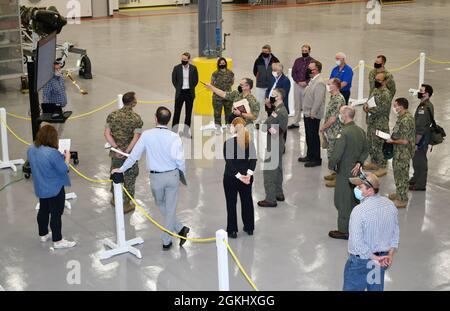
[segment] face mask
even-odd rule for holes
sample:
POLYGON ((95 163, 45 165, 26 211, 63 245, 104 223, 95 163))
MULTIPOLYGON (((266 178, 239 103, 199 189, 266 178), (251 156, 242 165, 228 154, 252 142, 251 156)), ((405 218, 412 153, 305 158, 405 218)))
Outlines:
POLYGON ((242 93, 243 91, 242 87, 240 84, 237 89, 239 93, 242 93))
POLYGON ((309 56, 309 53, 302 53, 302 57, 306 58, 307 57, 309 56))
POLYGON ((382 83, 378 81, 375 81, 375 88, 380 88, 382 85, 382 83))
POLYGON ((306 73, 306 77, 307 79, 311 78, 312 73, 311 69, 307 68, 306 73))
POLYGON ((326 85, 327 92, 330 92, 331 91, 331 87, 328 85, 326 85))
POLYGON ((424 93, 419 92, 417 95, 418 99, 422 99, 424 95, 424 93))
POLYGON ((185 66, 186 65, 188 64, 188 61, 183 60, 182 59, 181 64, 185 66))
POLYGON ((219 65, 219 69, 224 69, 228 66, 225 65, 219 65))
POLYGON ((272 74, 276 79, 278 76, 277 72, 273 71, 272 74))
POLYGON ((276 97, 272 96, 270 98, 270 103, 273 104, 276 102, 276 97))
POLYGON ((338 117, 339 119, 339 120, 342 124, 346 123, 344 121, 344 119, 340 113, 338 117))
POLYGON ((336 60, 336 65, 339 66, 341 65, 341 60, 336 60))
POLYGON ((357 186, 356 188, 355 186, 354 191, 355 198, 359 200, 360 201, 364 198, 361 191, 357 186))
POLYGON ((382 64, 374 63, 374 68, 377 69, 381 68, 382 66, 382 64))
POLYGON ((270 56, 270 54, 266 53, 262 53, 262 56, 265 58, 269 58, 270 56))

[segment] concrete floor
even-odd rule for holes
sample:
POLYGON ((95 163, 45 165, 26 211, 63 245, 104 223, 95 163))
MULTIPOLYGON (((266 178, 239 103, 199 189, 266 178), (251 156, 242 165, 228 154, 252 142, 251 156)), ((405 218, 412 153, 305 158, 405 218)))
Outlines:
MULTIPOLYGON (((141 247, 143 259, 139 260, 130 255, 122 255, 101 263, 97 256, 103 250, 102 239, 115 236, 114 213, 109 204, 110 197, 108 185, 88 183, 71 172, 72 188, 78 196, 71 211, 66 210, 62 224, 65 237, 78 241, 79 245, 72 250, 54 251, 38 242, 34 194, 31 181, 22 181, 0 192, 0 285, 6 290, 217 290, 216 243, 198 244, 188 242, 182 250, 177 245, 170 252, 162 252, 159 229, 138 215, 125 217, 129 239, 139 234, 145 241, 141 247), (78 261, 81 268, 81 285, 69 285, 66 279, 72 259, 78 261)), ((422 50, 434 59, 449 60, 450 24, 450 2, 418 0, 416 4, 383 8, 381 25, 367 25, 366 20, 366 3, 238 11, 233 5, 224 7, 224 32, 232 32, 225 55, 233 58, 236 77, 251 76, 253 62, 263 44, 270 43, 276 56, 289 68, 299 53, 300 45, 305 42, 312 44, 312 56, 323 62, 325 75, 329 73, 333 65, 335 51, 345 51, 352 66, 363 58, 370 66, 377 54, 384 53, 388 58, 387 68, 400 67, 416 57, 422 50)), ((328 230, 335 229, 337 213, 333 205, 333 190, 324 187, 322 176, 327 173, 326 163, 320 168, 306 169, 296 161, 304 149, 304 134, 289 132, 285 162, 285 193, 288 200, 276 209, 255 208, 256 230, 253 238, 243 234, 229 243, 259 288, 265 290, 340 290, 348 243, 327 238, 328 230)), ((82 97, 67 83, 71 111, 77 114, 91 110, 114 99, 118 93, 134 90, 142 101, 172 99, 174 92, 169 79, 173 65, 179 62, 180 53, 187 50, 197 55, 197 17, 192 6, 166 15, 145 16, 143 12, 129 13, 121 18, 82 21, 80 25, 65 27, 59 40, 69 40, 88 50, 94 66, 94 79, 78 81, 90 94, 82 97)), ((386 290, 450 290, 450 211, 448 207, 450 196, 450 148, 447 141, 429 154, 429 180, 427 192, 412 193, 409 208, 399 211, 401 235, 399 251, 386 278, 386 290)), ((222 186, 223 160, 188 160, 187 164, 190 187, 181 189, 178 215, 183 222, 192 228, 191 236, 209 237, 226 225, 226 213, 222 186)), ((80 171, 93 178, 108 178, 109 161, 104 148, 103 128, 106 116, 113 108, 108 108, 89 117, 67 122, 63 136, 72 138, 72 148, 80 152, 80 171)), ((450 91, 448 87, 450 65, 427 64, 425 81, 433 86, 436 92, 433 98, 438 123, 450 130, 450 91)), ((0 81, 1 104, 10 112, 26 116, 28 109, 28 96, 18 93, 18 81, 0 81)), ((149 189, 148 176, 142 163, 136 191, 138 199, 157 220, 162 219, 155 208, 149 189)), ((399 96, 408 97, 407 89, 417 86, 418 64, 395 74, 399 96)), ((232 290, 250 290, 250 287, 230 258, 230 285, 232 290)), ((31 140, 30 122, 8 118, 9 125, 23 138, 31 140)), ((157 105, 143 104, 137 107, 148 129, 154 125, 153 115, 157 105)), ((10 136, 10 158, 25 157, 26 148, 10 136)), ((262 172, 258 169, 255 177, 254 200, 264 199, 262 172)), ((395 188, 391 170, 382 180, 382 193, 392 192, 395 188)), ((9 170, 1 170, 0 185, 18 178, 9 170)), ((418 100, 411 99, 413 112, 418 100)), ((356 95, 357 73, 353 90, 356 95)), ((363 122, 359 111, 358 122, 363 122)), ((391 116, 391 126, 396 120, 391 116)))

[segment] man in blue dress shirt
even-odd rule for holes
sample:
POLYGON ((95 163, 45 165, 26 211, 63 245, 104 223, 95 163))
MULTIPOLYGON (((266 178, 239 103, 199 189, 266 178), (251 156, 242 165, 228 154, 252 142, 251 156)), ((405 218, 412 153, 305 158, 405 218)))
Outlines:
MULTIPOLYGON (((169 109, 165 107, 158 107, 156 114, 156 128, 144 131, 132 151, 129 157, 119 169, 112 170, 112 173, 119 172, 123 173, 132 167, 141 157, 144 151, 146 154, 146 159, 147 169, 150 173, 150 183, 155 202, 164 217, 165 222, 164 227, 170 231, 184 237, 180 239, 180 247, 186 242, 186 238, 190 228, 184 226, 177 220, 176 211, 180 179, 185 173, 185 163, 184 152, 181 139, 177 134, 168 129, 167 125, 171 117, 171 113, 169 109)), ((169 250, 172 245, 172 236, 166 232, 162 232, 163 250, 169 250)))
POLYGON ((378 177, 371 173, 366 175, 361 171, 358 177, 350 178, 350 182, 356 186, 354 189, 355 197, 361 202, 353 210, 350 217, 348 249, 349 257, 345 266, 343 291, 348 291, 384 291, 384 282, 385 270, 392 265, 394 251, 398 248, 399 238, 398 212, 396 207, 389 199, 378 194, 380 185, 378 177))
POLYGON ((347 105, 350 98, 350 92, 352 84, 353 72, 352 68, 346 64, 346 56, 343 52, 338 52, 335 57, 336 63, 336 67, 331 71, 330 79, 335 78, 339 78, 341 82, 341 93, 344 97, 347 105))

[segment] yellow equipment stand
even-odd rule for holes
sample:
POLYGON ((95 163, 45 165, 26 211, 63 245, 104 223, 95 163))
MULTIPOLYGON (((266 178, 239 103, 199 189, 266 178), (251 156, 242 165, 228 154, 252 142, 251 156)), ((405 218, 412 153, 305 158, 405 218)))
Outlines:
MULTIPOLYGON (((217 70, 217 59, 215 58, 210 59, 203 57, 197 57, 192 60, 193 65, 197 67, 199 78, 199 82, 197 86, 195 91, 196 95, 194 103, 194 113, 198 115, 206 115, 213 116, 212 96, 212 92, 206 88, 201 82, 206 83, 211 83, 211 77, 213 72, 217 70)), ((226 57, 227 63, 227 68, 231 70, 233 66, 232 59, 226 57)))

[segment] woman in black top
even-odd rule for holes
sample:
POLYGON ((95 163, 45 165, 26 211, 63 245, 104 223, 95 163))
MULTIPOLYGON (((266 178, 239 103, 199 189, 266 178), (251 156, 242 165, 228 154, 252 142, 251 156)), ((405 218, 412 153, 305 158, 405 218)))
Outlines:
POLYGON ((236 207, 238 192, 241 200, 242 218, 244 225, 244 231, 252 236, 254 229, 254 208, 252 196, 253 173, 256 166, 256 151, 254 145, 250 140, 249 132, 245 128, 246 121, 239 117, 233 120, 232 125, 234 128, 235 136, 227 140, 224 144, 224 157, 226 162, 223 182, 227 207, 227 230, 229 238, 237 238, 237 230, 238 232, 236 207))

